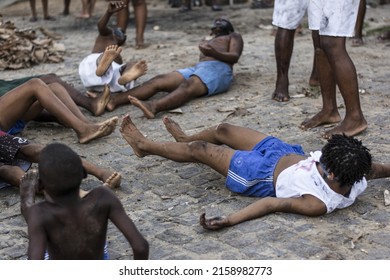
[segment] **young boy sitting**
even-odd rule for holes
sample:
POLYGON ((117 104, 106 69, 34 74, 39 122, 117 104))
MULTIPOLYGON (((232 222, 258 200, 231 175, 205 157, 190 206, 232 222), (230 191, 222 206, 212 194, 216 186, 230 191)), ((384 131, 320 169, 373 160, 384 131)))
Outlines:
POLYGON ((104 258, 104 250, 106 238, 108 219, 123 233, 133 249, 134 259, 148 259, 149 247, 148 243, 138 230, 126 213, 120 201, 109 188, 99 186, 84 195, 80 195, 80 183, 86 175, 80 157, 71 149, 65 145, 57 143, 47 145, 42 151, 39 160, 39 172, 29 171, 20 181, 21 211, 27 222, 29 239, 28 252, 28 259, 44 259, 46 250, 51 259, 95 260, 104 258), (45 196, 45 201, 34 204, 35 189, 42 189, 45 196))

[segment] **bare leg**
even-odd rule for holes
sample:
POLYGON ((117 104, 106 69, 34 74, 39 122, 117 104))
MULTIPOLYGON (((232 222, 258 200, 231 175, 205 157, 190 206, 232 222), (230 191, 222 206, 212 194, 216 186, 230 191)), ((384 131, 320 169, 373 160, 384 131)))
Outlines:
POLYGON ((278 27, 275 39, 275 53, 277 69, 277 77, 275 89, 274 93, 272 95, 272 99, 281 102, 287 102, 290 98, 288 89, 289 83, 288 75, 291 58, 293 50, 295 30, 290 30, 278 27))
POLYGON ((144 83, 140 86, 134 88, 128 91, 112 95, 110 100, 107 106, 107 110, 112 111, 119 106, 130 103, 128 96, 133 96, 140 100, 145 100, 151 97, 157 93, 163 91, 170 92, 174 90, 185 80, 182 75, 177 72, 172 72, 170 73, 156 76, 150 80, 144 83))
MULTIPOLYGON (((117 172, 108 170, 109 169, 99 167, 86 160, 82 159, 82 164, 88 174, 95 176, 99 180, 103 181, 106 186, 112 188, 116 188, 120 186, 121 180, 121 174, 117 172)), ((39 156, 44 146, 43 145, 30 143, 30 144, 21 147, 16 155, 16 158, 24 160, 31 162, 37 163, 39 159, 39 156)), ((24 172, 14 177, 19 181, 24 174, 24 172)))
POLYGON ((336 98, 336 83, 329 63, 325 54, 322 49, 316 49, 316 58, 318 65, 318 72, 320 80, 320 86, 322 95, 322 103, 323 105, 321 111, 311 118, 302 122, 300 127, 305 130, 319 126, 324 124, 335 123, 341 120, 337 107, 336 98))
POLYGON ((17 166, 3 165, 0 164, 0 178, 5 182, 13 186, 18 186, 21 178, 22 178, 25 173, 21 168, 17 166))
POLYGON ((104 113, 105 108, 110 99, 110 94, 109 87, 105 86, 102 94, 96 95, 91 98, 92 94, 88 92, 85 95, 79 91, 70 84, 64 81, 54 74, 50 74, 39 77, 40 79, 49 85, 53 83, 57 83, 63 86, 72 99, 77 105, 82 107, 86 109, 94 115, 99 116, 104 113))
POLYGON ((98 59, 98 63, 96 71, 96 75, 99 76, 103 76, 112 63, 120 54, 122 50, 122 48, 117 46, 118 45, 110 45, 108 46, 107 46, 104 52, 98 59))
POLYGON ((198 77, 192 76, 189 80, 183 81, 178 88, 161 98, 148 101, 141 101, 136 98, 130 95, 129 98, 130 102, 141 109, 146 117, 150 119, 154 118, 158 112, 170 110, 181 106, 193 99, 203 96, 207 93, 208 89, 201 81, 198 77))
POLYGON ((34 22, 37 21, 38 17, 37 19, 36 4, 35 0, 30 0, 30 6, 32 14, 32 17, 30 18, 30 22, 34 22))
POLYGON ((309 80, 309 85, 313 87, 321 86, 320 85, 320 83, 318 75, 317 63, 316 54, 316 50, 320 48, 319 34, 318 31, 312 31, 312 40, 314 49, 313 64, 311 74, 309 80))
POLYGON ((145 60, 141 60, 139 61, 133 65, 127 64, 125 69, 118 81, 119 84, 123 85, 134 80, 135 80, 146 73, 147 69, 147 65, 145 60))
POLYGON ((82 160, 83 167, 84 167, 87 173, 92 175, 104 182, 104 185, 111 188, 116 188, 120 186, 121 182, 121 175, 120 173, 111 171, 107 169, 101 168, 85 160, 82 160))
POLYGON ((254 146, 267 137, 268 135, 262 133, 251 129, 233 125, 225 123, 220 124, 217 126, 206 129, 198 133, 191 135, 186 135, 181 128, 178 123, 167 117, 164 117, 163 120, 165 126, 168 132, 174 137, 177 142, 190 142, 199 140, 204 141, 218 145, 226 145, 230 147, 235 150, 252 150, 254 146))
POLYGON ((133 123, 128 115, 123 118, 120 131, 124 138, 133 149, 135 154, 139 157, 143 157, 147 155, 157 155, 178 162, 196 162, 205 164, 225 176, 227 176, 227 172, 229 167, 230 161, 235 151, 235 150, 224 146, 220 146, 202 141, 196 141, 187 143, 179 142, 157 142, 149 140, 143 136, 133 123))
POLYGON ((321 36, 321 45, 329 61, 331 67, 335 76, 335 80, 342 95, 346 109, 345 118, 338 126, 324 133, 323 138, 330 138, 332 134, 339 134, 344 133, 348 136, 353 136, 359 134, 367 128, 367 123, 364 117, 361 109, 358 88, 357 73, 354 65, 345 48, 345 37, 341 37, 321 36))
POLYGON ((364 44, 362 31, 363 29, 364 21, 366 10, 366 1, 364 0, 360 0, 358 14, 356 22, 355 31, 355 35, 353 39, 352 40, 352 46, 354 47, 358 47, 363 45, 364 44))
POLYGON ((0 127, 6 130, 10 129, 16 121, 21 119, 28 121, 37 116, 40 112, 36 110, 36 116, 32 115, 29 111, 32 105, 38 101, 40 107, 45 109, 58 119, 59 122, 74 129, 79 139, 79 143, 86 143, 94 139, 102 137, 110 134, 114 131, 117 121, 117 116, 100 124, 87 123, 80 120, 50 89, 41 79, 31 79, 22 85, 12 90, 3 96, 0 105, 0 111, 3 113, 0 117, 0 127), (27 114, 30 118, 24 118, 27 114))
POLYGON ((69 15, 70 12, 69 11, 70 4, 71 0, 64 0, 64 7, 63 14, 64 16, 69 15))
POLYGON ((43 11, 44 19, 45 20, 55 20, 55 18, 49 15, 48 8, 48 0, 42 0, 43 11))
POLYGON ((144 33, 146 25, 147 17, 147 7, 146 0, 132 0, 132 5, 133 5, 135 21, 136 37, 136 42, 135 47, 136 49, 140 49, 145 47, 144 42, 144 33))
POLYGON ((82 0, 82 11, 80 15, 79 14, 78 18, 82 18, 86 19, 90 17, 89 10, 89 0, 82 0))

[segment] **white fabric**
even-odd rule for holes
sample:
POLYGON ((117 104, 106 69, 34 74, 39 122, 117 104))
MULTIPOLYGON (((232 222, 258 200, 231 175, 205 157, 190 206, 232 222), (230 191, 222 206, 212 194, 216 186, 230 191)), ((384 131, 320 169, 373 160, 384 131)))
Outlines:
POLYGON ((327 36, 348 37, 354 36, 355 25, 356 23, 360 0, 310 0, 308 11, 309 27, 312 30, 319 30, 319 34, 327 36))
POLYGON ((279 175, 277 180, 275 189, 276 191, 276 197, 288 198, 295 197, 301 197, 302 195, 309 194, 314 196, 323 201, 327 208, 327 214, 337 208, 341 209, 350 206, 355 201, 356 197, 362 193, 367 188, 367 182, 364 176, 361 181, 354 184, 348 197, 346 197, 333 191, 326 183, 318 171, 316 164, 319 160, 321 156, 320 150, 310 154, 310 157, 282 171, 279 175))
POLYGON ((309 0, 275 0, 274 4, 273 19, 272 24, 278 27, 291 30, 295 30, 299 25, 307 10, 309 5, 309 0))
POLYGON ((108 84, 111 92, 123 92, 128 90, 134 87, 134 80, 124 85, 119 85, 118 81, 121 76, 120 69, 124 64, 121 65, 115 62, 112 63, 104 75, 100 77, 96 75, 97 64, 97 60, 102 53, 93 53, 84 58, 81 62, 79 66, 79 75, 82 82, 85 88, 92 90, 98 91, 102 91, 105 84, 108 84))

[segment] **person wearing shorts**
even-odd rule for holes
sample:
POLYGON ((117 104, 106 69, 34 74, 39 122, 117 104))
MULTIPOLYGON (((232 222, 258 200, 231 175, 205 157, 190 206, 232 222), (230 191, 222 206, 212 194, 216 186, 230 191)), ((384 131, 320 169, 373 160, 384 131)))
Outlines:
POLYGON ((31 166, 31 162, 20 159, 16 156, 21 147, 28 145, 30 142, 24 138, 11 135, 1 130, 0 131, 0 189, 11 185, 10 183, 17 181, 20 175, 22 176, 31 166))
POLYGON ((130 103, 136 106, 143 111, 145 117, 151 119, 159 112, 175 109, 196 98, 218 94, 227 91, 231 85, 233 80, 233 65, 238 62, 243 50, 243 40, 241 35, 235 31, 231 22, 223 18, 217 18, 214 23, 210 33, 214 37, 209 40, 202 40, 199 45, 200 55, 199 60, 194 67, 184 68, 165 74, 158 75, 138 86, 126 92, 112 95, 107 108, 113 110, 118 106, 130 103), (162 91, 168 93, 158 98, 149 99, 162 91))
POLYGON ((227 91, 231 84, 233 80, 233 73, 232 69, 230 65, 223 62, 217 61, 204 61, 200 62, 193 67, 186 68, 177 70, 183 76, 185 80, 189 80, 191 76, 196 76, 206 85, 207 89, 207 96, 209 96, 221 93, 227 91))
MULTIPOLYGON (((272 99, 281 102, 285 102, 290 100, 289 89, 289 81, 288 74, 293 51, 294 41, 294 37, 300 28, 302 20, 306 14, 310 0, 275 0, 274 7, 272 24, 277 27, 274 43, 276 64, 277 70, 277 75, 274 92, 272 94, 272 99)), ((311 73, 309 80, 309 85, 314 86, 319 86, 316 60, 315 59, 315 55, 313 55, 313 63, 311 73)), ((314 50, 319 47, 319 40, 317 35, 312 31, 312 38, 314 50)))
POLYGON ((323 132, 322 137, 326 139, 330 138, 335 134, 345 134, 349 136, 354 136, 364 131, 368 126, 367 122, 364 117, 361 107, 358 89, 358 80, 355 66, 346 49, 346 37, 353 37, 359 8, 359 0, 311 0, 309 6, 309 28, 314 32, 318 33, 319 37, 319 47, 316 51, 316 59, 321 70, 320 81, 322 98, 323 102, 321 111, 309 119, 306 120, 301 123, 301 128, 305 130, 327 124, 337 124, 336 126, 327 131, 323 132), (336 96, 336 85, 338 88, 344 101, 345 107, 345 115, 342 121, 338 108, 336 96))

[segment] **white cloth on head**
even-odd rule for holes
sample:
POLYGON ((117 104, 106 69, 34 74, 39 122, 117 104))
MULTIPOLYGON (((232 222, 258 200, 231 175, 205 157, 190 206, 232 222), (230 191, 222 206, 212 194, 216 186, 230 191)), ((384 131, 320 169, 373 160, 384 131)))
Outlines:
POLYGON ((92 53, 86 57, 82 60, 79 66, 79 75, 84 87, 90 90, 98 91, 102 91, 106 83, 109 87, 111 92, 123 92, 133 88, 134 86, 134 81, 130 81, 124 85, 119 85, 118 81, 121 76, 120 70, 125 64, 121 65, 113 61, 105 73, 105 74, 100 77, 96 75, 97 64, 97 60, 103 53, 92 53))

